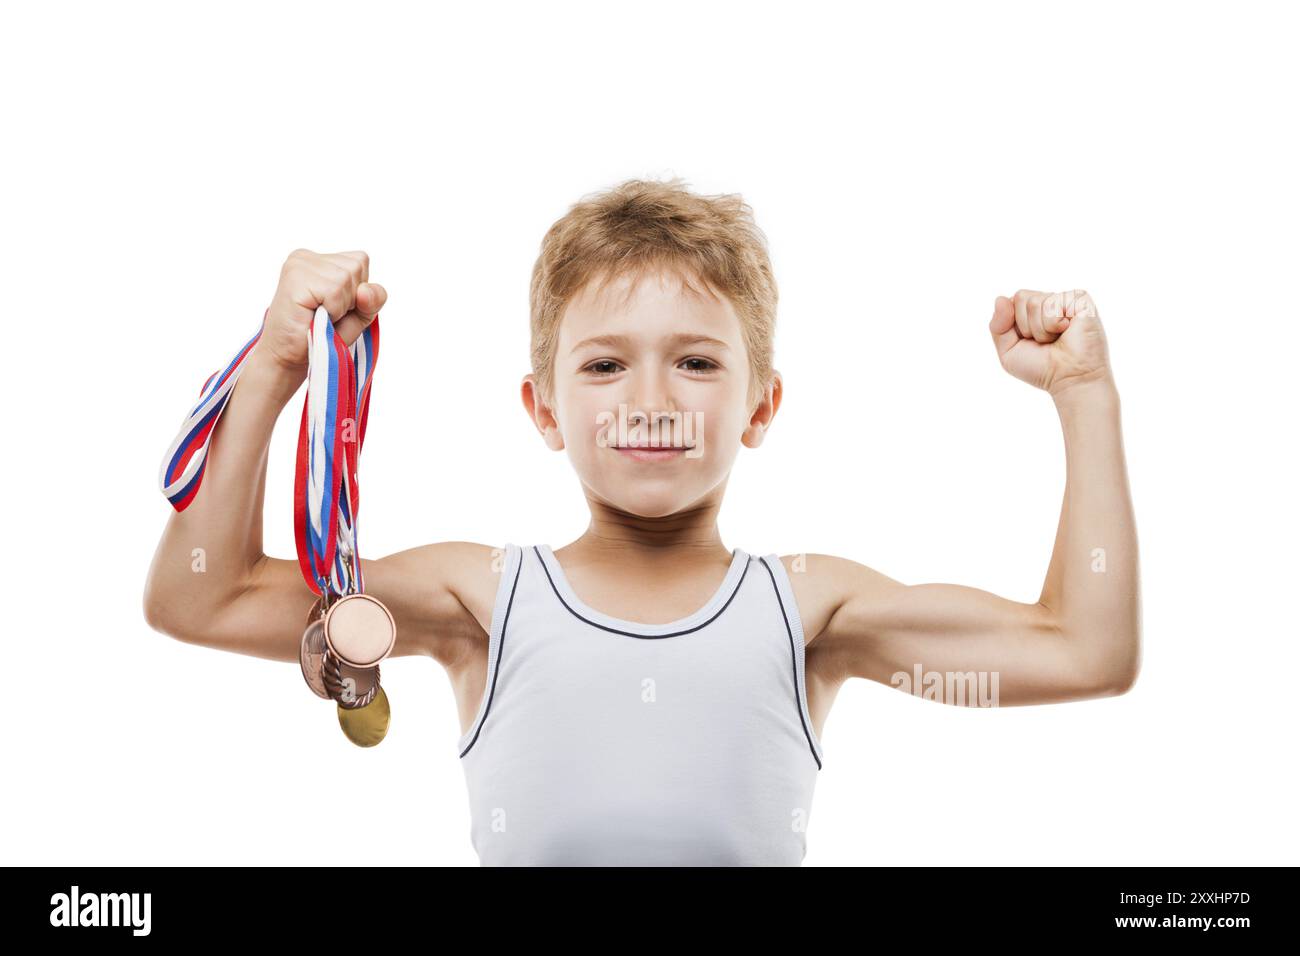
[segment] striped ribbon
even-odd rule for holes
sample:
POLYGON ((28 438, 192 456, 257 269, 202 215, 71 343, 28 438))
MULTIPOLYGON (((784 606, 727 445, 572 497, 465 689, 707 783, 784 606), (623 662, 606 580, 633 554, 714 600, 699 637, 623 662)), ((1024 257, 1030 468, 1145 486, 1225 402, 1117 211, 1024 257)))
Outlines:
POLYGON ((367 326, 350 348, 345 346, 323 306, 317 310, 309 334, 307 393, 300 425, 295 477, 295 537, 300 565, 305 581, 320 595, 328 588, 339 594, 363 591, 364 587, 357 544, 356 516, 359 505, 358 462, 366 431, 372 377, 380 346, 378 316, 367 326))
POLYGON ((263 325, 224 369, 213 373, 201 388, 199 401, 183 422, 176 437, 161 463, 159 477, 160 488, 177 512, 184 511, 192 501, 202 482, 211 435, 252 350, 264 330, 268 308, 263 317, 263 325))
MULTIPOLYGON (((368 418, 371 381, 378 354, 379 324, 377 315, 350 348, 344 345, 323 305, 317 309, 309 330, 307 388, 300 425, 295 468, 294 508, 295 542, 303 578, 314 592, 323 595, 328 588, 338 595, 364 590, 357 542, 356 517, 359 505, 358 464, 368 418)), ((199 401, 184 421, 160 466, 159 485, 176 512, 183 511, 193 500, 202 482, 211 436, 251 352, 264 330, 268 309, 262 326, 226 367, 210 376, 201 390, 199 401)))

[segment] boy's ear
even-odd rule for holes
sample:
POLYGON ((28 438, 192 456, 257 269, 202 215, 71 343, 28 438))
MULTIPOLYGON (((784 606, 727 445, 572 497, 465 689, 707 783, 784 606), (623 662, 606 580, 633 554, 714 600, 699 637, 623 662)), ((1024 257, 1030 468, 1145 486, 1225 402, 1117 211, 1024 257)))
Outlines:
POLYGON ((763 438, 770 427, 782 400, 783 383, 779 372, 774 370, 769 384, 760 395, 757 404, 751 414, 746 428, 742 435, 742 443, 747 447, 755 448, 761 445, 763 438))
POLYGON ((525 375, 521 385, 521 398, 526 410, 546 442, 549 448, 558 451, 564 449, 564 440, 552 411, 546 404, 534 375, 530 373, 525 375))

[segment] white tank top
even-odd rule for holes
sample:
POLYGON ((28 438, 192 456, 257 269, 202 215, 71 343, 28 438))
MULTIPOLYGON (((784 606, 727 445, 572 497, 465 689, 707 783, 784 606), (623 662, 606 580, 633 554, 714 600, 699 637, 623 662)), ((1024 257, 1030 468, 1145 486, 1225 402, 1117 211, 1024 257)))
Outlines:
POLYGON ((804 673, 804 636, 789 579, 777 554, 756 558, 737 548, 725 578, 715 594, 692 615, 661 625, 615 619, 586 605, 573 591, 550 547, 506 545, 492 614, 485 692, 473 724, 458 740, 472 814, 471 839, 483 866, 748 866, 801 865, 806 849, 806 832, 822 750, 808 713, 804 673))

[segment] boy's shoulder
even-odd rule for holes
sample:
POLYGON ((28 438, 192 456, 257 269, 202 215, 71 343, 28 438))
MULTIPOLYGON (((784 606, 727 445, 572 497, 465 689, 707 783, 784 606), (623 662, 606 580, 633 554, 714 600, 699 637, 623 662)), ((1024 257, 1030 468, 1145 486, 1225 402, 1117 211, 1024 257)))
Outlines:
POLYGON ((807 645, 811 646, 823 632, 833 616, 852 596, 863 596, 882 604, 894 589, 904 585, 868 566, 851 559, 820 553, 799 552, 777 556, 785 569, 797 603, 807 645))
POLYGON ((491 613, 507 550, 507 546, 457 540, 430 543, 385 556, 366 571, 368 584, 372 579, 405 605, 418 610, 419 615, 435 633, 433 656, 440 659, 454 655, 463 638, 477 640, 490 625, 491 613))

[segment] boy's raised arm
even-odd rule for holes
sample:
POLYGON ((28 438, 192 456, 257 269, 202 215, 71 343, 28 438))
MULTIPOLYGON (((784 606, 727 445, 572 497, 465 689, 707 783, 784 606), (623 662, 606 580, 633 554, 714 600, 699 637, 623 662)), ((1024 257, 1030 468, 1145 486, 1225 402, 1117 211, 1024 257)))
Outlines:
POLYGON ((853 561, 811 554, 805 566, 811 577, 820 577, 832 613, 809 645, 839 678, 857 676, 897 684, 899 675, 996 673, 999 705, 1032 704, 1124 693, 1134 684, 1140 667, 1141 619, 1137 539, 1122 444, 1119 396, 1110 370, 1105 338, 1095 306, 1085 291, 1048 295, 1022 290, 1013 299, 999 297, 989 327, 1006 371, 1052 394, 1063 426, 1068 474, 1055 545, 1039 601, 1031 604, 1009 600, 976 588, 940 583, 904 585, 853 561))
MULTIPOLYGON (((143 597, 145 618, 153 628, 183 641, 276 660, 296 661, 307 612, 316 597, 303 580, 296 560, 270 558, 263 553, 262 522, 268 448, 276 418, 304 381, 307 369, 307 329, 320 304, 332 315, 342 315, 335 328, 349 346, 386 303, 386 291, 368 279, 369 259, 363 251, 324 255, 298 249, 287 258, 259 340, 250 354, 212 435, 202 485, 185 510, 171 514, 153 558, 143 597)), ((416 558, 408 553, 362 564, 368 590, 385 602, 396 619, 398 639, 392 655, 432 653, 426 604, 438 601, 437 577, 424 579, 421 587, 405 586, 416 558)))

